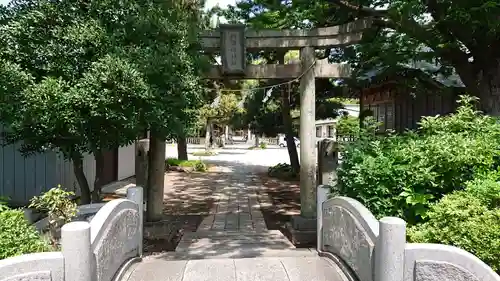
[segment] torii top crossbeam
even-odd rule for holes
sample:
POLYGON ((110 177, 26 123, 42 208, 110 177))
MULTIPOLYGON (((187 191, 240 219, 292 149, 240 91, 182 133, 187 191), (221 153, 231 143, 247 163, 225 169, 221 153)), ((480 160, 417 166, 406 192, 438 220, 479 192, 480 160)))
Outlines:
MULTIPOLYGON (((245 46, 248 51, 253 51, 267 49, 282 49, 289 50, 298 49, 308 46, 320 48, 348 45, 358 42, 361 38, 362 31, 371 25, 371 21, 367 20, 358 20, 345 24, 336 26, 312 29, 310 30, 274 30, 270 29, 258 30, 247 29, 244 25, 229 25, 232 26, 238 26, 244 29, 245 46)), ((201 42, 203 49, 208 52, 220 50, 221 46, 221 30, 211 30, 209 31, 204 31, 201 36, 201 42)))
MULTIPOLYGON (((212 80, 224 77, 236 77, 240 79, 267 79, 272 78, 285 79, 298 77, 303 70, 301 65, 246 65, 246 51, 254 52, 267 49, 294 50, 301 49, 305 47, 324 48, 354 44, 361 40, 363 30, 371 25, 371 20, 359 20, 342 25, 308 30, 252 30, 241 24, 233 25, 222 25, 216 30, 203 32, 201 36, 202 48, 208 53, 220 51, 223 66, 214 66, 204 77, 212 80)), ((349 68, 340 64, 330 64, 326 61, 319 61, 314 68, 315 77, 348 77, 350 73, 349 68)))

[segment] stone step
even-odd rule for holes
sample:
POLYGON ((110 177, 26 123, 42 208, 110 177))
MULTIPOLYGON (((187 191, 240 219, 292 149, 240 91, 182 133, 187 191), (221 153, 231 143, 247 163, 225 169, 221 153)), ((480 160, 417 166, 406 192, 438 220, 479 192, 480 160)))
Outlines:
POLYGON ((199 231, 184 234, 176 249, 176 255, 180 255, 190 259, 211 258, 230 258, 253 257, 265 255, 268 256, 278 256, 282 257, 291 256, 302 256, 310 254, 309 249, 298 251, 295 247, 280 231, 274 230, 267 230, 265 231, 199 231))
POLYGON ((303 248, 281 249, 272 249, 255 247, 255 245, 244 245, 239 247, 230 249, 219 249, 215 250, 199 249, 194 249, 190 251, 182 252, 167 252, 152 256, 152 257, 170 261, 175 260, 190 260, 213 259, 238 259, 243 258, 270 257, 268 258, 277 257, 295 257, 299 258, 304 257, 314 257, 319 255, 315 249, 303 248))

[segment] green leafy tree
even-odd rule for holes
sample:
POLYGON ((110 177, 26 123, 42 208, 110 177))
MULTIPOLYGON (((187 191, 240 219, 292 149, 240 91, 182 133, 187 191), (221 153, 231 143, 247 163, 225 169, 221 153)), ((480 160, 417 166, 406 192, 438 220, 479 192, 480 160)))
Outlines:
MULTIPOLYGON (((95 153, 97 170, 94 198, 98 198, 103 160, 100 156, 104 150, 131 143, 146 126, 154 105, 151 101, 150 88, 143 80, 143 76, 122 52, 127 43, 118 28, 136 17, 136 8, 131 2, 90 2, 80 1, 57 3, 49 1, 13 1, 6 10, 0 31, 2 48, 0 55, 7 65, 16 67, 26 74, 21 76, 32 77, 32 82, 13 91, 3 92, 3 99, 9 103, 2 103, 0 110, 3 122, 7 128, 5 137, 6 143, 22 142, 23 153, 30 153, 53 149, 60 151, 65 157, 73 162, 74 171, 81 190, 81 203, 90 203, 89 184, 83 172, 83 153, 95 153)), ((13 89, 7 82, 6 87, 13 89)))
POLYGON ((159 1, 148 0, 139 5, 132 3, 124 2, 130 5, 126 19, 117 26, 110 25, 108 32, 115 35, 125 46, 120 48, 121 53, 127 57, 138 67, 150 89, 153 96, 150 100, 151 106, 146 118, 150 132, 150 146, 149 169, 147 192, 148 201, 147 214, 147 219, 151 221, 161 220, 163 211, 164 180, 165 162, 165 139, 175 137, 192 124, 193 111, 199 106, 202 101, 203 90, 200 82, 201 78, 199 74, 204 68, 206 61, 202 58, 198 48, 198 36, 201 23, 201 3, 197 1, 159 1))
POLYGON ((438 61, 439 67, 430 71, 446 74, 456 71, 467 88, 469 92, 481 98, 481 109, 488 113, 498 114, 498 110, 492 105, 496 88, 500 83, 500 66, 498 62, 499 54, 492 50, 500 44, 499 38, 500 24, 496 19, 500 11, 500 6, 494 1, 481 0, 472 2, 459 0, 445 1, 434 0, 421 2, 417 1, 377 1, 365 0, 357 2, 338 0, 328 0, 327 2, 334 4, 347 14, 349 18, 372 18, 374 26, 372 33, 374 39, 360 45, 358 53, 355 48, 349 51, 351 60, 357 63, 359 67, 384 66, 392 66, 410 61, 438 61))

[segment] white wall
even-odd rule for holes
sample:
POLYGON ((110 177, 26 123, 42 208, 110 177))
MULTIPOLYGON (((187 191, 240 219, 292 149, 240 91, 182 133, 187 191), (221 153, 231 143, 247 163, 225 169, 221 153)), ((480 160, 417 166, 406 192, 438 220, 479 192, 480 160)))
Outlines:
POLYGON ((133 144, 128 146, 122 147, 120 147, 118 153, 118 179, 119 181, 133 176, 135 175, 135 144, 133 144))

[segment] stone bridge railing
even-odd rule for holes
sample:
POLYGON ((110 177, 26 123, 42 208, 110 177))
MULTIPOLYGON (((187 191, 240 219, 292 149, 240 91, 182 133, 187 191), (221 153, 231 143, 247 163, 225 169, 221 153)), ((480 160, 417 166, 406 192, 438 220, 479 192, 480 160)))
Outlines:
POLYGON ((318 210, 318 250, 321 255, 331 258, 346 272, 351 280, 370 281, 500 281, 500 277, 486 264, 470 253, 455 247, 438 244, 415 244, 406 242, 406 222, 398 218, 388 217, 377 220, 370 211, 359 202, 353 199, 345 197, 335 197, 327 200, 329 186, 319 185, 318 190, 318 210))
POLYGON ((125 268, 133 262, 142 256, 143 216, 143 190, 139 186, 127 189, 127 199, 117 199, 109 202, 102 206, 90 222, 83 221, 73 222, 64 225, 61 230, 61 252, 56 252, 28 254, 11 258, 0 260, 0 281, 28 280, 61 281, 109 281, 119 279, 125 268))

